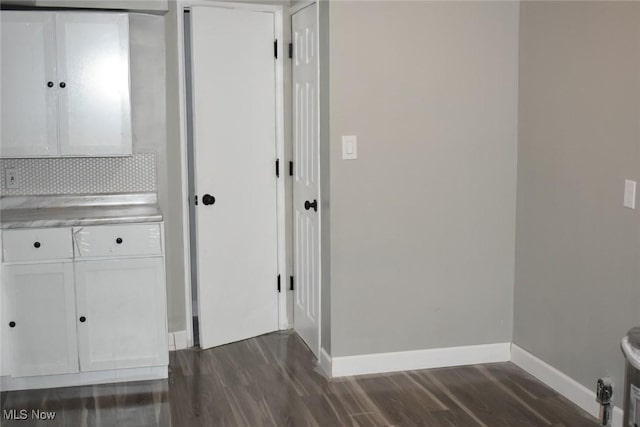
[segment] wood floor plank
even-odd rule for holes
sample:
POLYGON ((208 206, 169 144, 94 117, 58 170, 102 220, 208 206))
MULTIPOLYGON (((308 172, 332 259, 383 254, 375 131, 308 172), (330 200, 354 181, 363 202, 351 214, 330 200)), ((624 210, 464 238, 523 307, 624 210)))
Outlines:
POLYGON ((170 378, 166 380, 0 393, 1 410, 19 409, 56 411, 56 420, 48 421, 2 419, 2 427, 61 426, 209 427, 214 426, 299 426, 328 427, 339 426, 366 427, 393 426, 468 427, 480 426, 493 427, 589 427, 598 425, 595 419, 511 363, 503 363, 341 378, 329 380, 320 372, 311 352, 294 332, 278 332, 208 350, 189 349, 170 353, 170 378))
POLYGON ((437 370, 432 374, 439 380, 466 406, 487 426, 508 427, 516 425, 524 427, 549 426, 550 423, 542 421, 524 407, 510 395, 502 390, 492 381, 484 376, 473 366, 437 370))

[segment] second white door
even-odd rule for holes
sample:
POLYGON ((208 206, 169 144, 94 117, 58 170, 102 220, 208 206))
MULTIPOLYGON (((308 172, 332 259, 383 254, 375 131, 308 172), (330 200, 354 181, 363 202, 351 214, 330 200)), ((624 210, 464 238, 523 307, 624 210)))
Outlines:
POLYGON ((198 296, 200 347, 207 348, 245 339, 278 329, 277 252, 276 135, 275 60, 273 53, 274 39, 274 17, 272 13, 202 6, 191 8, 191 34, 194 166, 195 186, 198 202, 196 208, 198 296))
POLYGON ((294 292, 294 328, 316 356, 319 356, 320 342, 320 218, 319 123, 318 81, 319 71, 317 25, 317 2, 292 15, 293 61, 293 144, 294 166, 293 199, 294 227, 294 259, 296 284, 294 292))

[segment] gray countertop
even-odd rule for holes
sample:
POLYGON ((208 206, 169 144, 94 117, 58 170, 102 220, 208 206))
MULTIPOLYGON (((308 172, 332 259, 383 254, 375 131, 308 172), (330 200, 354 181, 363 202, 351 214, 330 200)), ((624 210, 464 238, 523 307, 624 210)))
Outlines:
POLYGON ((91 195, 57 196, 5 196, 0 199, 0 229, 57 227, 149 222, 159 222, 163 220, 162 213, 157 204, 157 197, 155 193, 91 195))

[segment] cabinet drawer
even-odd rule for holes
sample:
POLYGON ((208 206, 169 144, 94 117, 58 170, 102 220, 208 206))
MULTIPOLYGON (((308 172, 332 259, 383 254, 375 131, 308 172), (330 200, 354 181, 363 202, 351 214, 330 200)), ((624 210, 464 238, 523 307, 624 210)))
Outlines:
POLYGON ((74 228, 74 238, 77 257, 133 256, 138 255, 154 255, 162 253, 161 247, 160 224, 136 224, 134 225, 110 226, 97 226, 78 228, 74 228))
POLYGON ((69 259, 73 257, 73 253, 71 235, 71 229, 67 228, 51 228, 47 229, 31 229, 7 230, 2 232, 3 248, 3 259, 6 262, 19 261, 30 261, 60 259, 69 259))

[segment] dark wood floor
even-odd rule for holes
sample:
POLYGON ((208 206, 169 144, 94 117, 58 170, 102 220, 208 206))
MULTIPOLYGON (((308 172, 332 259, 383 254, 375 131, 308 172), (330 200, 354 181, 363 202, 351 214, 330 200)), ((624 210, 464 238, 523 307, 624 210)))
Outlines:
POLYGON ((389 426, 480 426, 495 427, 558 426, 573 427, 598 425, 594 419, 511 363, 504 363, 344 378, 328 381, 319 373, 311 354, 298 336, 292 333, 276 333, 206 351, 187 350, 171 353, 171 372, 169 380, 5 393, 0 394, 2 410, 17 409, 56 411, 55 421, 2 421, 2 426, 186 426, 389 426))

